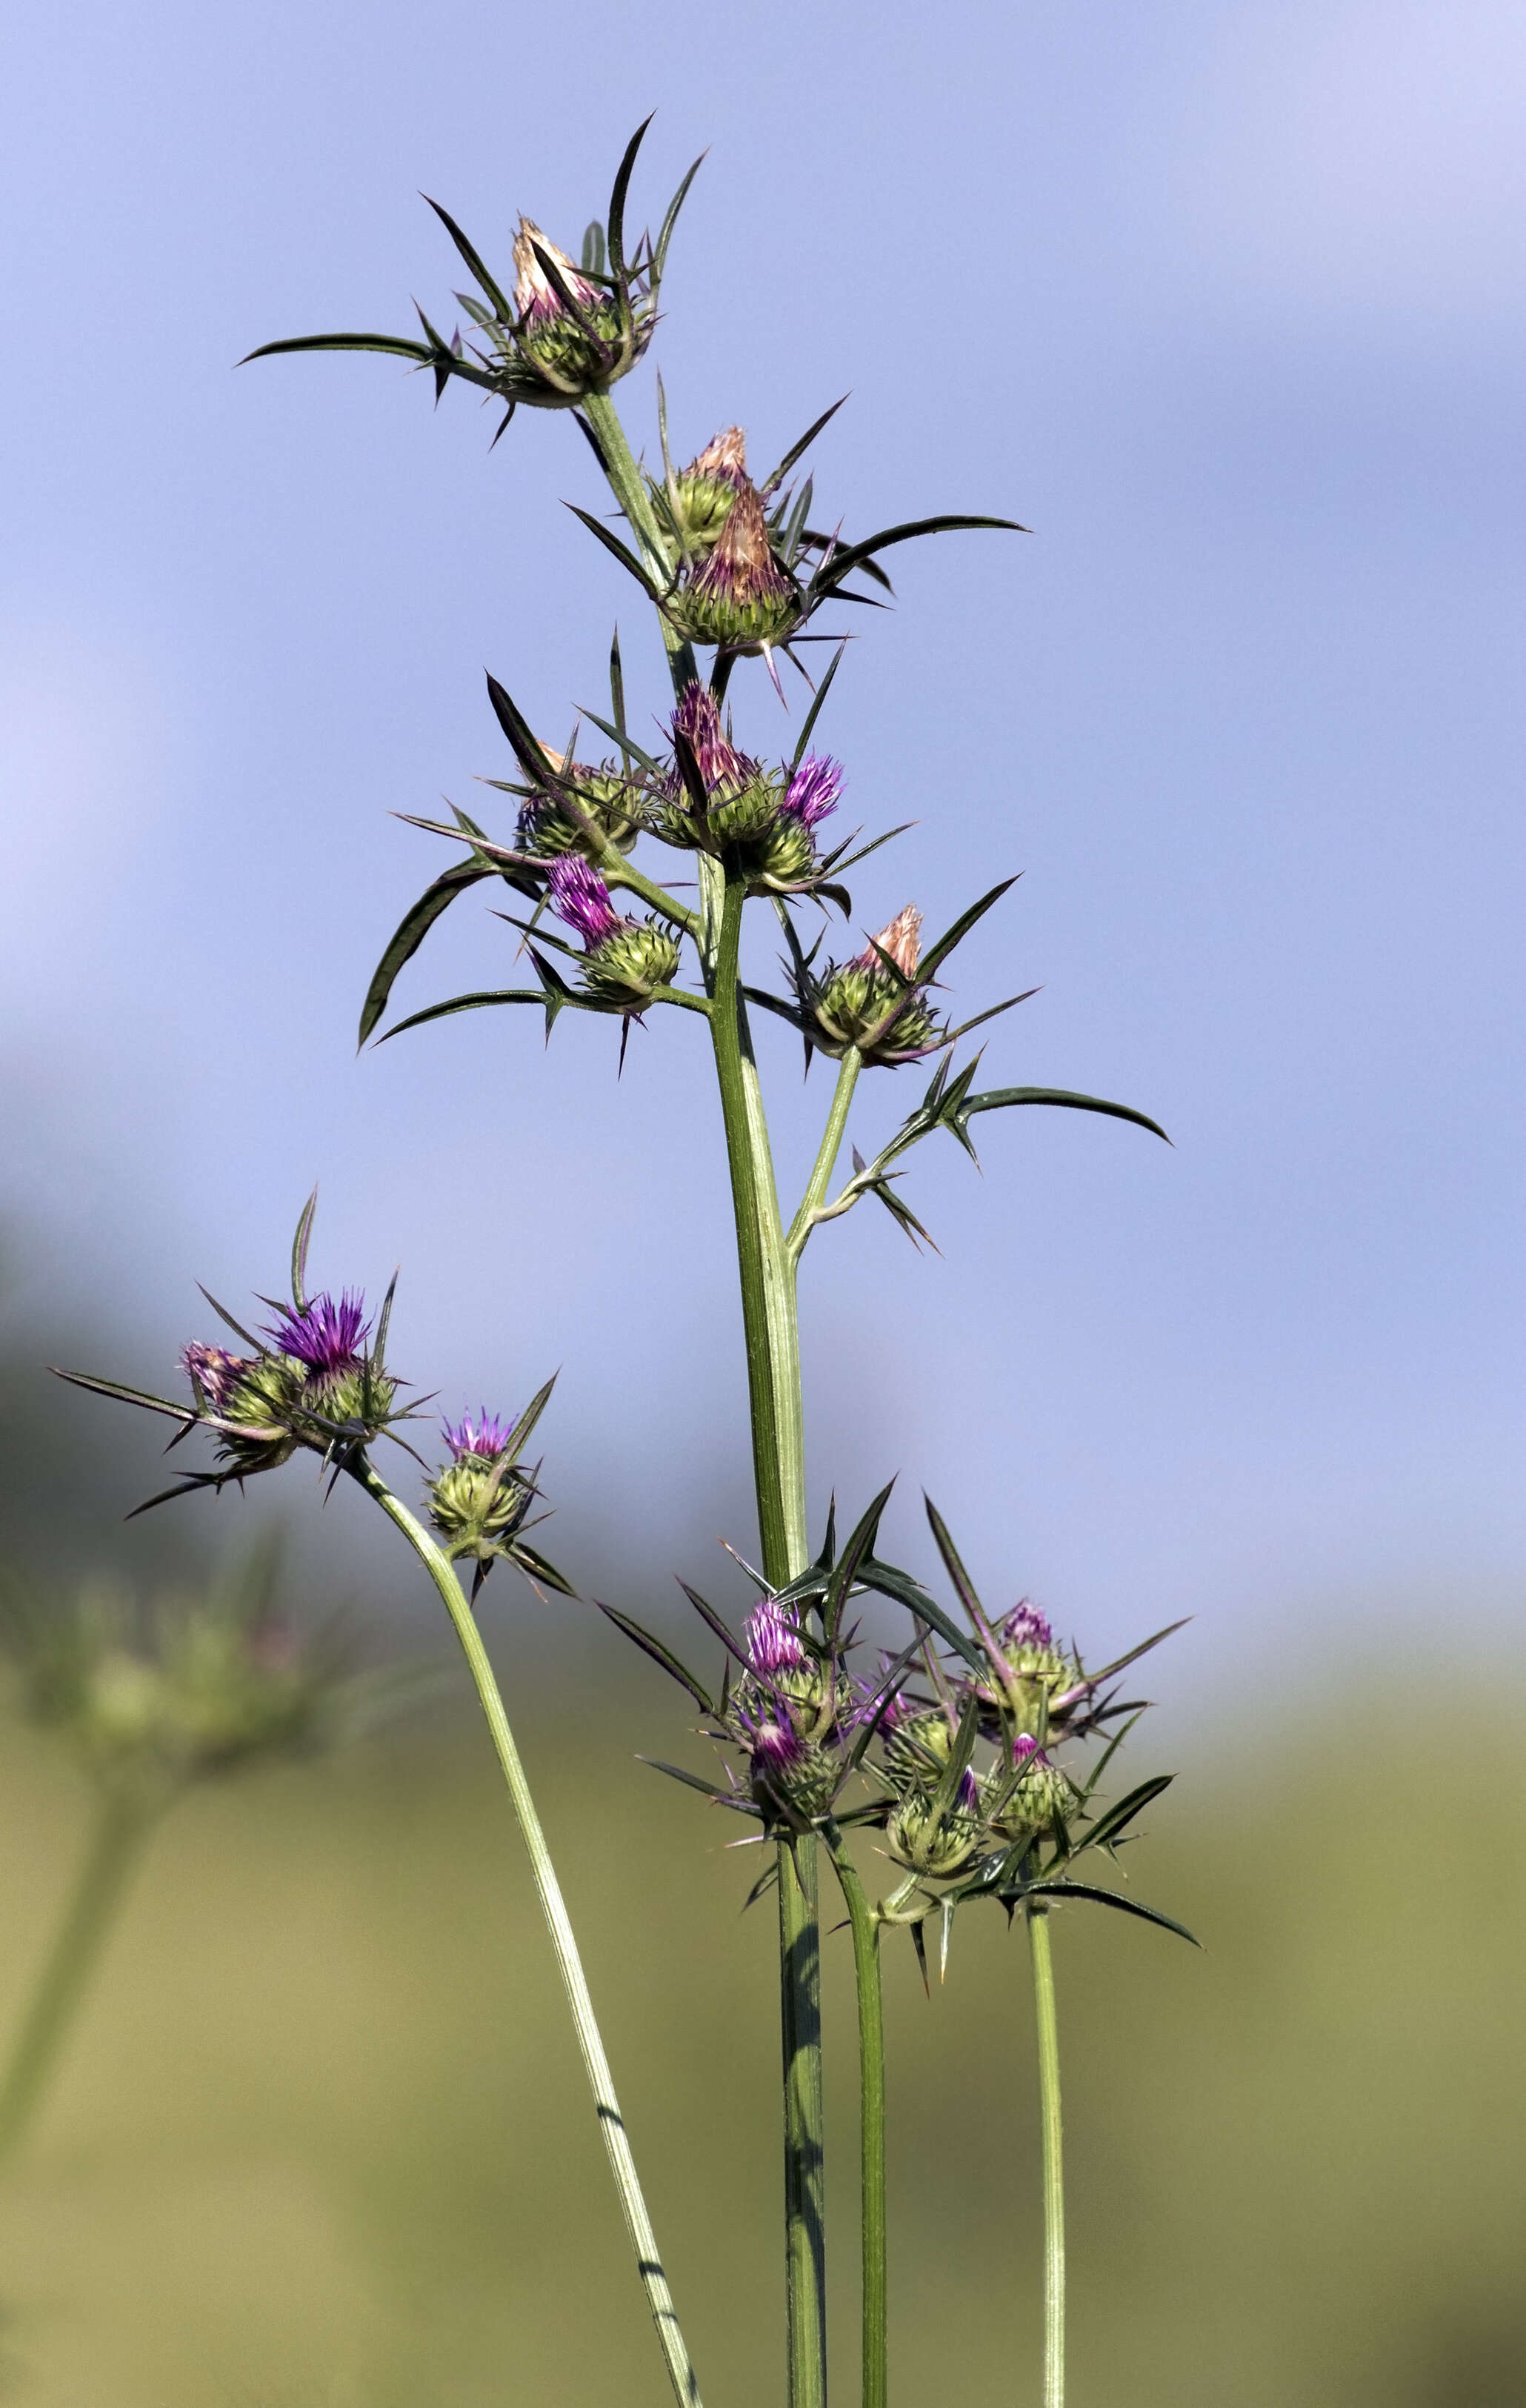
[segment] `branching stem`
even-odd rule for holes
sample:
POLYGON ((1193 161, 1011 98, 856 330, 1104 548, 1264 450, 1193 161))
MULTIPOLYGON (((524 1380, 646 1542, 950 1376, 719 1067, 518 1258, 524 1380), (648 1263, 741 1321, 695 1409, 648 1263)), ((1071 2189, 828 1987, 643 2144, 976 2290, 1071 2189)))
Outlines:
POLYGON ((863 1057, 856 1048, 849 1047, 842 1057, 834 1090, 827 1125, 804 1197, 788 1233, 787 1247, 792 1261, 797 1265, 822 1209, 844 1135, 863 1057))
POLYGON ((448 1558, 364 1456, 351 1469, 358 1483, 398 1527, 426 1569, 450 1617, 478 1696, 520 1827, 566 1991, 596 2113, 643 2286, 678 2408, 701 2408, 700 2392, 658 2250, 570 1921, 492 1664, 464 1591, 448 1558))

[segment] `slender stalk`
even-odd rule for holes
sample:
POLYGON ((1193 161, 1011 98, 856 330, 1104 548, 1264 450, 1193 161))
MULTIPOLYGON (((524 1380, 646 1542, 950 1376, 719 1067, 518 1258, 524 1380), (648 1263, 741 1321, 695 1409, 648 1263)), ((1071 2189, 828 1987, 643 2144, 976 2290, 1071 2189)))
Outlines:
POLYGON ((885 2068, 878 1918, 870 1905, 854 1863, 836 1826, 829 1823, 824 1836, 849 1914, 853 1945, 859 2026, 861 2112, 862 2408, 886 2408, 888 2388, 888 2294, 885 2122, 885 2068))
MULTIPOLYGON (((607 394, 586 395, 580 407, 595 435, 610 488, 635 538, 645 563, 655 582, 666 588, 674 572, 640 468, 634 456, 615 406, 607 394)), ((692 648, 660 609, 658 613, 675 693, 680 696, 687 685, 697 681, 698 671, 692 648)))
POLYGON ((824 1204, 845 1130, 863 1057, 855 1047, 849 1047, 843 1055, 834 1091, 826 1126, 806 1192, 789 1230, 786 1244, 792 1262, 797 1265, 820 1207, 824 1204))
POLYGON ((723 896, 710 1023, 720 1094, 735 1222, 747 1354, 753 1454, 763 1570, 770 1583, 782 1587, 804 1565, 806 1554, 803 1475, 803 1426, 792 1290, 757 1088, 744 1075, 745 1055, 751 1054, 741 1011, 738 954, 746 881, 728 871, 723 896))
POLYGON ((1048 1911, 1043 1905, 1030 1902, 1025 1911, 1031 1950, 1036 2015, 1041 2100, 1045 2225, 1045 2362, 1044 2408, 1064 2408, 1064 2309, 1065 2257, 1062 2166, 1062 2134, 1056 2007, 1048 1911))
MULTIPOLYGON (((793 1259, 784 1239, 765 1114, 738 973, 745 883, 701 855, 699 950, 712 1005, 710 1018, 732 1183, 748 1369, 755 1487, 764 1576, 777 1587, 788 1584, 807 1563, 803 1415, 793 1259)), ((817 1842, 806 1836, 779 1852, 781 2034, 784 2072, 786 2244, 791 2408, 823 2408, 826 2400, 823 2109, 820 2028, 817 1842)), ((647 490, 609 397, 593 395, 584 404, 614 494, 654 576, 665 584, 674 572, 647 490)), ((675 694, 698 678, 693 650, 658 611, 675 694)))
POLYGON ((401 1531, 429 1573, 449 1614, 479 1698, 521 1829, 567 1996, 597 2115, 645 2293, 678 2408, 701 2408, 700 2391, 659 2253, 570 1921, 492 1668, 466 1598, 448 1558, 364 1457, 352 1474, 401 1531))
POLYGON ((0 2088, 0 2159, 13 2155, 28 2129, 47 2083, 57 2063, 106 1940, 124 1899, 128 1882, 156 1818, 156 1807, 109 1792, 101 1799, 95 1828, 70 1902, 21 2027, 0 2088))

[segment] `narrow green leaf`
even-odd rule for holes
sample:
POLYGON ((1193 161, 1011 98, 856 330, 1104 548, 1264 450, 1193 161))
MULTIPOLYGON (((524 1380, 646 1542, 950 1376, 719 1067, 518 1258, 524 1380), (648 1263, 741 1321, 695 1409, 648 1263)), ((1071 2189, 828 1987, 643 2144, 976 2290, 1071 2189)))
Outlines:
POLYGON ((823 412, 788 452, 769 477, 763 480, 759 490, 765 497, 780 485, 792 468, 844 405, 849 396, 845 394, 823 412))
POLYGON ((565 507, 584 524, 641 586, 654 603, 662 604, 662 595, 643 566, 620 541, 592 515, 576 504, 564 503, 565 507))
POLYGON ((150 1410, 189 1425, 200 1418, 194 1409, 166 1400, 127 1385, 93 1375, 78 1374, 54 1366, 47 1366, 51 1374, 81 1389, 150 1410))
POLYGON ((417 951, 431 927, 458 896, 491 873, 473 864, 464 863, 445 872, 407 911, 388 944, 367 989, 360 1022, 359 1045, 364 1046, 383 1016, 397 974, 417 951))
POLYGON ((1041 1882, 1030 1885, 1021 1892, 1022 1898, 1038 1897, 1084 1899, 1111 1907, 1144 1920, 1180 1937, 1195 1947, 1203 1945, 1185 1926, 1159 1912, 1120 1894, 1102 1887, 1062 1880, 1052 1883, 1041 1882))
POLYGON ((792 772, 797 769, 806 754, 809 741, 847 649, 846 638, 839 645, 816 692, 802 728, 792 762, 792 772))
POLYGON ((756 1813, 749 1804, 720 1786, 663 1760, 638 1754, 635 1760, 656 1770, 695 1790, 718 1804, 749 1814, 756 1813))
POLYGON ((378 1041, 384 1044, 399 1034, 464 1010, 498 1005, 521 1004, 544 1005, 546 998, 541 990, 508 990, 467 994, 424 1009, 393 1025, 378 1041))
POLYGON ((1009 878, 1001 882, 965 910, 942 938, 922 955, 918 968, 916 983, 920 984, 931 979, 944 961, 977 924, 1009 890, 1017 878, 1009 878))
POLYGON ((653 111, 640 124, 627 145, 616 175, 610 199, 607 222, 607 252, 610 275, 619 282, 624 279, 626 268, 624 253, 624 214, 630 181, 642 140, 652 120, 653 111))
POLYGON ((1120 1104, 1075 1092, 1027 1087, 1017 1087, 984 1092, 969 1098, 964 1108, 966 1114, 1021 1105, 1044 1105, 1089 1111, 1132 1123, 1171 1143, 1164 1130, 1152 1119, 1139 1111, 1120 1104))
POLYGON ((651 255, 650 291, 654 302, 658 294, 664 270, 668 248, 681 209, 694 179, 708 153, 702 152, 692 165, 681 180, 664 216, 656 244, 651 255))
POLYGON ((1109 1809, 1081 1836, 1077 1844, 1077 1852, 1085 1847, 1106 1845, 1173 1783, 1175 1775, 1159 1775, 1146 1781, 1109 1809))
POLYGON ((546 1556, 522 1540, 513 1541, 513 1557, 520 1569, 535 1582, 568 1598, 576 1598, 578 1594, 574 1586, 546 1556))
POLYGON ((592 1602, 612 1624, 690 1693, 705 1714, 714 1714, 715 1709, 709 1694, 669 1648, 632 1617, 594 1598, 592 1602))
POLYGON ((916 522, 903 523, 834 554, 830 566, 834 581, 891 545, 941 532, 983 529, 1021 532, 1031 531, 1016 523, 1001 518, 979 515, 946 514, 916 522))
POLYGON ((306 1300, 304 1285, 310 1238, 318 1197, 318 1189, 316 1184, 301 1211, 293 1239, 291 1268, 292 1303, 299 1312, 305 1308, 306 1300))
POLYGON ((236 364, 241 366, 264 357, 297 352, 362 351, 385 353, 407 358, 427 365, 435 355, 429 348, 411 339, 362 333, 342 333, 278 340, 259 347, 236 364))
POLYGON ((427 194, 422 194, 427 203, 444 225, 469 270, 488 297, 502 322, 511 326, 515 321, 515 312, 509 300, 494 280, 466 236, 446 209, 427 194))

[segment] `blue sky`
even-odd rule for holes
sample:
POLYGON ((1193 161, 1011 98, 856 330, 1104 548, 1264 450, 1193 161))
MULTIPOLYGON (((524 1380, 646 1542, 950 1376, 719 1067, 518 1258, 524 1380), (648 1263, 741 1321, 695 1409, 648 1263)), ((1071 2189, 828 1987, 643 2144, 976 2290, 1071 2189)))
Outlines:
MULTIPOLYGON (((389 814, 471 799, 506 764, 481 686, 491 666, 554 738, 600 686, 612 619, 621 617, 636 710, 656 712, 663 681, 633 593, 560 505, 596 505, 592 466, 565 420, 522 417, 489 457, 492 420, 378 360, 232 364, 259 340, 341 324, 407 330, 410 294, 449 313, 454 258, 418 191, 435 193, 501 263, 521 208, 573 248, 635 121, 655 106, 637 207, 655 215, 694 151, 710 149, 677 241, 657 350, 680 450, 741 419, 763 464, 841 392, 852 398, 818 450, 820 506, 853 531, 938 508, 1008 511, 1032 536, 950 538, 898 555, 896 613, 863 626, 822 730, 849 770, 851 817, 919 826, 858 878, 861 924, 916 896, 934 924, 1012 869, 1022 882, 961 955, 960 1001, 1042 987, 990 1037, 990 1073, 1115 1094, 1161 1116, 1176 1149, 1103 1122, 1024 1113, 983 1124, 984 1176, 924 1148, 906 1184, 944 1251, 922 1261, 869 1209, 816 1240, 804 1282, 815 1489, 857 1497, 895 1469, 936 1495, 996 1598, 1029 1590, 1099 1646, 1191 1610, 1183 1677, 1244 1685, 1282 1648, 1401 1625, 1423 1649, 1441 1612, 1481 1639, 1510 1627, 1526 1571, 1522 1477, 1521 594, 1526 7, 1253 0, 901 7, 349 7, 22 11, 8 30, 7 522, 0 598, 0 764, 9 872, 0 892, 0 1101, 13 1139, 3 1185, 31 1326, 109 1312, 124 1369, 147 1377, 200 1322, 193 1278, 236 1297, 277 1282, 300 1199, 321 1181, 317 1268, 336 1283, 405 1268, 394 1351, 449 1401, 513 1399, 563 1366, 546 1467, 566 1559, 665 1561, 741 1526, 746 1429, 718 1121, 695 1027, 652 1023, 616 1086, 609 1030, 484 1014, 355 1060, 354 1016, 379 945, 442 855, 389 814)), ((468 902, 408 974, 408 1003, 508 975, 506 935, 468 902)), ((808 1162, 826 1088, 765 1039, 787 1187, 808 1162)), ((782 748, 791 725, 758 674, 734 688, 745 738, 782 748)), ((906 1109, 906 1073, 865 1081, 862 1143, 906 1109)), ((649 367, 620 388, 635 439, 655 442, 649 367)), ((895 1537, 923 1555, 909 1500, 895 1537)))

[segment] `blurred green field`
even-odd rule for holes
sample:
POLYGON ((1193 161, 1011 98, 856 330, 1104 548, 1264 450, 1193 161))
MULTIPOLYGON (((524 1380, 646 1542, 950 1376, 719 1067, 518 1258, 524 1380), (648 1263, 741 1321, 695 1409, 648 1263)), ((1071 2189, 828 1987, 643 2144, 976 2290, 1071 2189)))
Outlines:
MULTIPOLYGON (((40 2408, 468 2408, 499 2401, 661 2406, 665 2397, 518 1842, 482 1741, 461 1727, 197 1792, 174 1813, 154 1846, 40 2124, 0 2187, 0 2336, 11 2397, 40 2408)), ((1525 2400, 1526 1796, 1518 1698, 1497 1695, 1462 1731, 1417 1723, 1413 1695, 1361 1727, 1247 1725, 1157 1806, 1133 1880, 1205 1936, 1205 1956, 1114 1916, 1071 1909, 1057 1925, 1071 2186, 1074 2407, 1498 2408, 1525 2400)), ((671 1747, 678 1716, 643 1670, 624 1715, 588 1727, 562 1675, 528 1674, 516 1714, 579 1931, 663 2246, 711 2408, 764 2408, 781 2398, 772 1928, 767 1909, 738 1918, 749 1866, 698 1801, 630 1761, 635 1746, 671 1747)), ((924 2000, 907 1947, 890 1956, 893 2379, 898 2395, 1036 2402, 1038 2284, 1034 2080, 1024 1947, 996 1912, 960 1925, 948 1989, 924 2000)), ((14 2018, 82 1842, 88 1799, 71 1767, 28 1730, 8 1726, 0 1782, 1 2012, 14 2018)), ((850 2397, 856 2253, 850 1975, 845 1934, 828 1953, 836 2386, 850 2397)))

